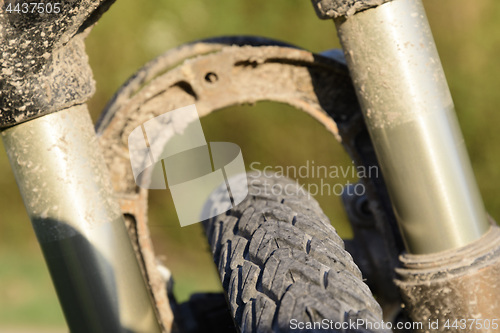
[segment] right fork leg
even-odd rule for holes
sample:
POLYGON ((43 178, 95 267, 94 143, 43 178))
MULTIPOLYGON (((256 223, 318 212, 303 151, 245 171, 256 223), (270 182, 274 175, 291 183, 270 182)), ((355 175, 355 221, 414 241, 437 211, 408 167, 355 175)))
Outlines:
POLYGON ((436 328, 440 331, 454 330, 444 326, 447 320, 474 319, 489 320, 489 326, 467 328, 469 332, 493 332, 492 320, 500 317, 500 285, 497 281, 500 270, 500 230, 489 221, 483 205, 453 108, 453 104, 422 4, 420 0, 345 1, 313 0, 320 14, 334 18, 352 78, 379 162, 406 247, 410 254, 401 257, 405 268, 398 271, 400 275, 399 287, 414 320, 423 324, 422 331, 436 328), (429 327, 429 322, 437 321, 440 327, 429 327), (387 2, 377 7, 379 2, 387 2))
POLYGON ((350 18, 336 20, 338 31, 357 93, 398 221, 408 252, 415 254, 432 253, 460 247, 480 238, 490 227, 481 197, 476 184, 461 132, 454 111, 453 103, 422 4, 419 0, 397 0, 357 14, 350 18))

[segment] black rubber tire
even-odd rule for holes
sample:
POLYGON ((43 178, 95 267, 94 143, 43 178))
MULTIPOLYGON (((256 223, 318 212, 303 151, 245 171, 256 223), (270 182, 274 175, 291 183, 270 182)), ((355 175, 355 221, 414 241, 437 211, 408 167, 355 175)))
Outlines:
MULTIPOLYGON (((260 176, 255 174, 247 174, 249 194, 241 204, 229 211, 204 222, 207 235, 233 317, 241 332, 389 332, 374 325, 368 328, 356 325, 344 330, 334 328, 343 323, 349 323, 361 319, 376 324, 382 322, 382 312, 367 286, 363 283, 361 273, 349 253, 344 250, 344 244, 315 200, 294 182, 286 178, 260 176), (299 329, 298 322, 321 322, 324 318, 327 323, 328 329, 299 329)), ((222 203, 221 187, 210 198, 205 209, 213 209, 222 203)), ((232 186, 232 192, 240 190, 232 186)))

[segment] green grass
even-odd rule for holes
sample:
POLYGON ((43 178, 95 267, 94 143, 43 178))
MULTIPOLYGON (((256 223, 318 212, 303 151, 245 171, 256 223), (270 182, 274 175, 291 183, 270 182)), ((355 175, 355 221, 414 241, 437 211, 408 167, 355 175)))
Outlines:
POLYGON ((53 288, 47 268, 46 268, 41 254, 35 251, 14 251, 11 249, 2 249, 0 252, 0 322, 2 326, 25 325, 30 325, 35 324, 41 327, 65 327, 65 321, 53 288))

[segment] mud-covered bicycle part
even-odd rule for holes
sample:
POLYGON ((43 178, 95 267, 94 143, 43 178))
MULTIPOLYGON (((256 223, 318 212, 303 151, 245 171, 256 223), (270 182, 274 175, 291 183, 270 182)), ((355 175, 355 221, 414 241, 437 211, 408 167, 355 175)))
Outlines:
POLYGON ((361 11, 376 7, 385 3, 394 0, 311 0, 319 18, 324 19, 335 19, 341 17, 349 17, 361 11))
POLYGON ((58 3, 39 1, 35 12, 32 2, 1 1, 0 22, 0 49, 2 56, 0 76, 0 131, 11 166, 50 273, 69 328, 72 332, 161 332, 162 328, 153 305, 152 296, 142 273, 119 207, 112 194, 109 174, 96 139, 92 122, 85 103, 95 89, 84 48, 83 40, 93 24, 113 1, 81 0, 58 3), (26 12, 26 6, 30 6, 31 12, 26 12))
MULTIPOLYGON (((295 182, 282 176, 266 176, 251 173, 235 176, 232 180, 232 191, 233 195, 248 183, 248 196, 244 201, 229 211, 205 221, 204 226, 231 310, 240 332, 285 332, 295 329, 310 332, 320 332, 326 329, 330 332, 342 332, 356 322, 353 332, 390 332, 383 329, 373 329, 374 323, 382 323, 382 311, 368 287, 363 283, 361 273, 344 247, 343 242, 315 200, 295 182), (305 328, 298 325, 305 322, 324 323, 325 319, 329 324, 320 328, 305 328)), ((220 211, 220 206, 228 205, 223 194, 226 189, 221 187, 210 196, 205 207, 209 212, 220 211)))
MULTIPOLYGON (((83 46, 83 40, 90 27, 113 1, 86 0, 64 3, 62 16, 6 16, 5 9, 8 4, 20 4, 18 0, 3 1, 0 16, 0 47, 3 57, 0 79, 0 129, 61 110, 80 109, 77 105, 86 101, 94 89, 83 46), (35 25, 28 24, 25 18, 34 18, 35 25)), ((251 67, 265 76, 279 75, 268 70, 271 64, 305 69, 313 80, 301 82, 284 82, 284 87, 296 92, 296 99, 286 100, 289 95, 273 95, 274 91, 253 91, 234 100, 227 99, 220 103, 205 103, 205 114, 228 105, 265 99, 286 102, 309 113, 321 122, 335 135, 341 138, 344 145, 357 165, 376 166, 376 158, 351 89, 343 90, 333 86, 317 70, 320 66, 330 78, 339 75, 345 68, 339 71, 319 57, 297 51, 293 56, 262 49, 250 58, 242 60, 233 68, 251 67), (333 91, 342 91, 346 96, 338 97, 333 91), (344 109, 343 102, 352 107, 344 109), (335 125, 327 115, 334 119, 335 125)), ((351 248, 355 257, 372 288, 379 296, 382 304, 398 305, 399 295, 392 282, 393 268, 397 266, 396 257, 403 249, 383 180, 361 179, 367 186, 370 215, 362 216, 357 210, 364 198, 344 198, 351 217, 362 217, 353 223, 355 238, 351 248)), ((108 161, 119 162, 125 154, 121 140, 130 128, 121 127, 141 124, 140 117, 128 117, 122 122, 113 115, 135 111, 151 117, 154 102, 180 95, 175 101, 205 102, 220 91, 225 78, 210 72, 205 75, 206 87, 199 83, 203 81, 192 72, 184 77, 178 76, 179 80, 154 96, 141 96, 119 95, 108 111, 109 126, 116 125, 117 140, 113 153, 122 154, 116 161, 108 156, 108 161), (136 103, 136 110, 128 110, 129 102, 136 103), (119 100, 124 103, 112 110, 119 100)), ((434 297, 436 291, 445 290, 439 284, 439 277, 443 272, 440 267, 432 266, 434 280, 414 283, 423 273, 411 270, 434 256, 402 256, 407 271, 400 271, 400 286, 417 319, 430 315, 421 309, 420 301, 431 302, 438 310, 456 313, 455 309, 464 309, 460 302, 468 304, 470 294, 454 292, 445 296, 451 299, 462 298, 452 304, 456 308, 444 308, 438 303, 444 299, 434 297), (409 297, 416 288, 421 294, 418 299, 409 297)), ((131 234, 137 236, 138 252, 152 254, 144 265, 151 282, 158 275, 154 264, 150 262, 154 258, 145 223, 145 204, 147 195, 131 186, 120 192, 131 234), (134 223, 137 216, 144 222, 134 223)), ((312 0, 321 18, 340 18, 337 22, 343 43, 354 40, 362 44, 366 35, 349 35, 340 23, 369 11, 382 4, 389 8, 386 0, 312 0)), ((208 53, 215 53, 226 61, 231 51, 223 50, 230 40, 219 43, 213 41, 196 49, 193 44, 169 55, 181 62, 185 56, 207 53, 202 58, 211 64, 208 53)), ((489 276, 495 276, 500 257, 495 249, 493 258, 487 253, 486 258, 470 257, 477 262, 486 263, 483 268, 488 269, 488 274, 477 274, 469 281, 478 285, 489 282, 489 276)), ((458 286, 465 290, 463 275, 471 273, 470 268, 459 267, 458 274, 447 281, 451 287, 458 286)), ((488 305, 498 307, 498 287, 492 284, 480 290, 489 296, 488 305)), ((155 293, 158 307, 164 309, 162 318, 168 329, 170 322, 166 296, 155 293)), ((145 70, 146 78, 159 74, 155 70, 166 71, 168 67, 164 57, 153 66, 145 70)), ((492 235, 499 237, 493 227, 488 234, 476 239, 476 243, 492 235)), ((129 177, 115 182, 116 188, 130 181, 129 177)), ((445 258, 455 258, 463 252, 459 249, 445 258)), ((131 80, 126 88, 132 87, 131 83, 147 83, 136 78, 131 80)), ((182 68, 187 69, 202 59, 197 59, 182 68)), ((349 55, 356 53, 350 45, 346 48, 349 55)), ((127 168, 122 162, 110 167, 127 168)), ((465 314, 476 313, 477 308, 470 308, 465 314)), ((396 84, 413 80, 394 80, 396 84)), ((365 85, 361 84, 357 87, 364 91, 365 85)), ((370 64, 375 63, 367 58, 362 57, 370 64)), ((165 280, 158 277, 160 285, 165 280)), ((113 139, 104 142, 113 144, 113 139)), ((201 64, 198 69, 206 68, 201 64)), ((170 61, 173 68, 175 61, 170 61)), ((374 79, 371 83, 377 85, 374 79)))
MULTIPOLYGON (((12 9, 26 2, 19 0, 7 0, 1 2, 0 19, 0 53, 2 57, 0 73, 0 128, 7 127, 79 104, 85 103, 94 93, 95 87, 84 46, 84 40, 93 25, 115 0, 81 0, 60 2, 60 12, 51 14, 41 13, 37 11, 19 14, 6 12, 9 5, 12 9)), ((47 0, 38 3, 50 4, 47 0)))
MULTIPOLYGON (((112 181, 123 211, 129 217, 130 229, 136 233, 136 247, 141 256, 160 311, 169 307, 164 281, 157 271, 157 263, 147 227, 147 191, 136 186, 129 161, 127 139, 130 132, 145 121, 171 110, 195 103, 200 116, 205 116, 216 110, 235 105, 267 100, 288 104, 307 113, 319 121, 341 142, 357 165, 377 166, 376 158, 364 125, 347 69, 342 62, 267 39, 248 37, 230 37, 221 39, 213 39, 184 45, 168 52, 143 67, 123 86, 108 105, 97 127, 100 143, 105 149, 105 159, 112 172, 112 181), (217 80, 206 80, 209 73, 214 73, 217 80)), ((366 185, 369 201, 369 209, 374 218, 372 222, 362 227, 365 232, 357 232, 355 227, 355 241, 360 250, 356 254, 365 260, 359 260, 364 276, 384 308, 399 308, 400 300, 393 281, 398 256, 403 249, 382 178, 360 180, 366 185), (372 244, 369 249, 361 244, 372 244)))
MULTIPOLYGON (((429 332, 428 322, 455 322, 464 318, 476 318, 480 321, 490 322, 491 318, 500 318, 500 286, 492 276, 497 276, 500 263, 498 248, 498 227, 489 220, 474 175, 455 113, 451 95, 421 0, 395 0, 357 13, 350 17, 337 17, 335 23, 371 139, 392 200, 393 207, 408 254, 402 255, 398 281, 410 318, 424 326, 418 331, 429 332)), ((497 330, 490 325, 463 326, 464 332, 491 332, 497 330)), ((434 329, 442 333, 453 330, 453 326, 440 325, 434 329)))

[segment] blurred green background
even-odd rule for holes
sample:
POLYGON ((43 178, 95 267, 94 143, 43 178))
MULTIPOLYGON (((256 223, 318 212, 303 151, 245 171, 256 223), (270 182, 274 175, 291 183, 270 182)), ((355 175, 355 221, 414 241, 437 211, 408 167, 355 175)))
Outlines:
MULTIPOLYGON (((339 46, 333 23, 317 19, 308 0, 292 0, 270 1, 264 0, 242 1, 218 0, 148 1, 118 0, 102 18, 87 40, 87 48, 97 84, 97 92, 89 104, 94 121, 117 88, 144 63, 167 50, 183 43, 212 36, 244 34, 259 35, 287 41, 316 52, 339 46)), ((435 1, 424 1, 449 83, 472 162, 487 209, 493 217, 500 219, 500 132, 496 125, 500 123, 500 92, 500 2, 493 0, 447 0, 435 1)), ((33 232, 26 214, 2 146, 0 152, 0 240, 0 332, 9 327, 64 329, 65 323, 33 232)), ((350 162, 332 136, 312 119, 283 105, 261 103, 254 107, 239 107, 221 111, 203 119, 202 124, 208 141, 230 141, 241 145, 246 164, 259 160, 264 165, 304 165, 308 159, 318 165, 350 166, 350 162)), ((157 250, 174 274, 176 298, 181 301, 186 300, 193 291, 220 290, 217 275, 212 266, 200 225, 179 228, 168 191, 154 191, 151 195, 151 228, 157 250)), ((318 196, 318 200, 343 237, 349 237, 350 233, 338 197, 318 196)), ((319 179, 302 179, 301 181, 314 183, 319 179)), ((343 182, 351 179, 339 179, 343 182)))

